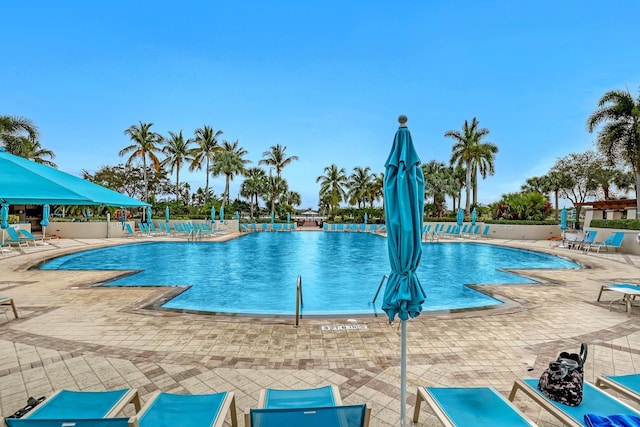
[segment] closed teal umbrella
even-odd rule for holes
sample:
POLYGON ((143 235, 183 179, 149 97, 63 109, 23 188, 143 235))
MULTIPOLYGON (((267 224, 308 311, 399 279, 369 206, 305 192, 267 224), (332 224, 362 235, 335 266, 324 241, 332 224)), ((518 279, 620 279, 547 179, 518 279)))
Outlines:
POLYGON ((236 210, 234 218, 237 220, 239 220, 239 212, 237 211, 236 210))
POLYGON ((420 315, 426 296, 416 273, 422 254, 422 228, 424 205, 424 179, 419 158, 415 150, 410 133, 406 126, 407 116, 400 116, 398 120, 400 125, 395 135, 391 152, 385 165, 384 188, 385 211, 389 258, 391 269, 385 290, 383 308, 392 322, 397 314, 401 321, 401 423, 405 426, 406 416, 406 320, 420 315))
POLYGON ((220 222, 222 223, 224 220, 224 206, 222 206, 220 210, 219 217, 220 222))
MULTIPOLYGON (((9 204, 7 203, 3 203, 1 204, 0 213, 0 229, 3 230, 7 229, 9 227, 8 222, 8 216, 9 204)), ((4 245, 4 231, 1 232, 2 236, 2 245, 4 245)))
POLYGON ((150 224, 152 223, 152 210, 151 206, 148 206, 147 209, 147 223, 150 224))
POLYGON ((368 215, 365 211, 364 218, 364 224, 366 225, 368 221, 368 215))
POLYGON ((456 218, 456 222, 458 226, 458 232, 460 233, 461 228, 464 221, 464 210, 460 208, 459 208, 457 212, 456 218))
POLYGON ((291 223, 290 222, 290 214, 288 211, 287 216, 287 224, 291 223))
POLYGON ((271 212, 271 218, 270 216, 271 223, 274 223, 275 217, 275 216, 274 212, 271 212))
POLYGON ((215 221, 215 215, 216 211, 215 207, 212 207, 211 210, 211 224, 214 225, 215 221))
POLYGON ((567 229, 567 212, 566 208, 564 208, 561 210, 561 214, 560 229, 563 231, 567 229))
POLYGON ((165 222, 168 223, 169 223, 170 219, 170 211, 169 206, 166 206, 165 211, 165 222))
POLYGON ((44 243, 46 232, 46 228, 49 224, 50 210, 50 206, 47 204, 43 206, 43 210, 42 219, 40 223, 42 227, 43 241, 44 243))
POLYGON ((471 215, 471 224, 473 228, 476 224, 477 216, 476 209, 474 208, 471 215))

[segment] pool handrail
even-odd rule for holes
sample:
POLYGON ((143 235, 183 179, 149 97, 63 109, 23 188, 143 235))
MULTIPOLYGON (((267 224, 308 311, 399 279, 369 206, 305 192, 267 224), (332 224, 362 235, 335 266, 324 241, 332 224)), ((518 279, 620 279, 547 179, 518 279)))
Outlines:
POLYGON ((296 296, 295 325, 296 329, 299 326, 300 312, 301 307, 303 307, 303 301, 302 282, 301 275, 298 275, 297 279, 296 290, 296 296))
POLYGON ((374 304, 384 283, 388 278, 388 275, 386 274, 385 273, 382 277, 382 278, 376 292, 372 302, 372 304, 374 304))

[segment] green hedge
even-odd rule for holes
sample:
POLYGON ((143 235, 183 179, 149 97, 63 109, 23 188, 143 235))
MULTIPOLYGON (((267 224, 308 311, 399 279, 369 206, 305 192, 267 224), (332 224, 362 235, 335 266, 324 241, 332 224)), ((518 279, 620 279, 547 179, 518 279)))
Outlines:
POLYGON ((589 227, 598 228, 620 229, 623 230, 640 230, 640 219, 623 219, 607 220, 601 219, 603 220, 591 220, 589 227))
POLYGON ((559 225, 559 221, 553 220, 545 220, 541 221, 531 220, 486 220, 485 223, 488 224, 497 224, 520 225, 559 225))

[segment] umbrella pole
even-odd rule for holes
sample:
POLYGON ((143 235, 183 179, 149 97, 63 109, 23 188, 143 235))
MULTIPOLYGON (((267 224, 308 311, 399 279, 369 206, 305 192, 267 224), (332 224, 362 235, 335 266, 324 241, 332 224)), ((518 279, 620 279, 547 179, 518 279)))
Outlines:
POLYGON ((401 406, 400 410, 401 416, 401 427, 406 427, 406 322, 405 320, 401 320, 401 365, 400 400, 401 406))

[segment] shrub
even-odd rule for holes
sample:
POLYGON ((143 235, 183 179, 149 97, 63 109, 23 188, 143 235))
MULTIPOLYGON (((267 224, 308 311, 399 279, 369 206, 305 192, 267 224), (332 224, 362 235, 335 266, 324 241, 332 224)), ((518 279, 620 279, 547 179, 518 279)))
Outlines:
POLYGON ((600 220, 592 220, 589 226, 595 228, 607 228, 611 229, 634 230, 640 230, 640 219, 624 219, 606 220, 602 219, 600 220))

